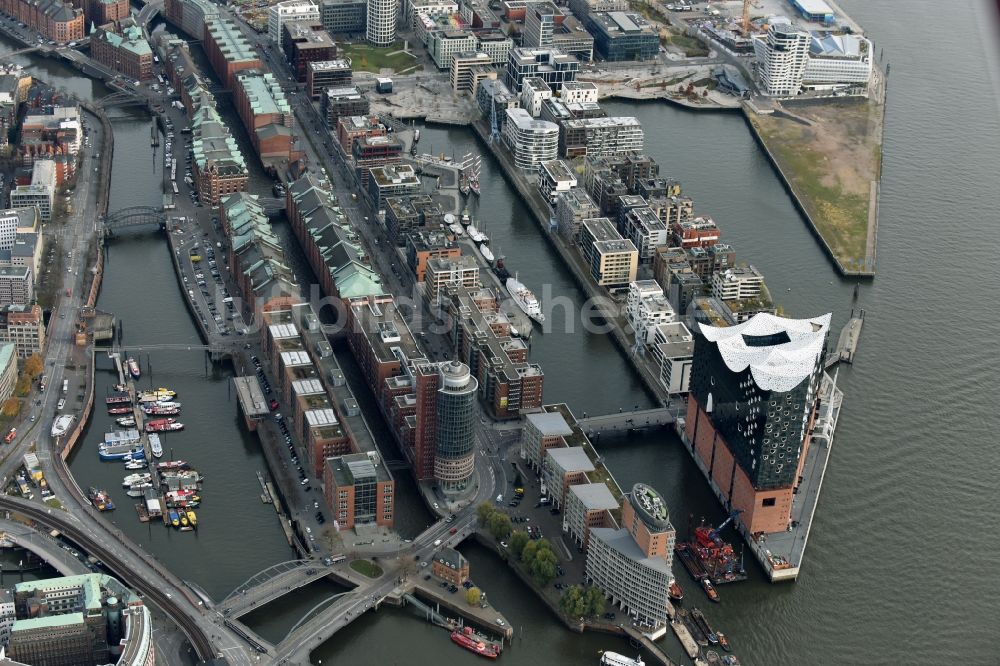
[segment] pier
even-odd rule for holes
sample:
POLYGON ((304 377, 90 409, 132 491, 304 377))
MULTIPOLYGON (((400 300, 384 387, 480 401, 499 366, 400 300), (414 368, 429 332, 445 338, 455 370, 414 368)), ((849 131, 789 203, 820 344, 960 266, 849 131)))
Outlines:
POLYGON ((852 309, 850 319, 841 331, 836 349, 829 354, 825 362, 826 368, 830 368, 837 363, 841 362, 852 364, 858 345, 866 311, 862 308, 852 309))

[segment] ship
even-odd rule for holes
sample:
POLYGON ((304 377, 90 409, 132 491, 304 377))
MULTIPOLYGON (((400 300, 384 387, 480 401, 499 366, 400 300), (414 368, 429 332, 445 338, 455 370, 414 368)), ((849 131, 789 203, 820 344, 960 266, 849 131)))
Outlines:
POLYGON ((679 604, 683 602, 684 594, 676 580, 671 580, 668 590, 668 594, 672 603, 679 604))
POLYGON ((126 406, 120 406, 118 407, 112 407, 107 410, 110 415, 117 415, 128 414, 132 412, 132 407, 126 406))
POLYGON ((166 407, 158 405, 153 405, 151 406, 143 406, 143 412, 148 416, 177 416, 180 412, 180 407, 166 407))
POLYGON ((748 578, 741 557, 737 557, 733 547, 720 537, 721 530, 738 516, 738 512, 734 512, 721 524, 715 528, 703 524, 690 530, 692 540, 676 543, 675 550, 684 565, 695 579, 709 578, 712 584, 717 585, 742 581, 748 578))
POLYGON ((483 243, 478 246, 481 254, 486 261, 492 263, 494 260, 494 256, 492 252, 486 243, 483 243))
POLYGON ((696 608, 691 611, 691 616, 698 625, 710 643, 714 645, 718 644, 719 640, 717 634, 712 629, 704 615, 699 609, 696 608))
POLYGON ((511 296, 523 312, 538 323, 544 323, 545 317, 541 310, 540 303, 533 293, 516 277, 509 277, 506 282, 506 287, 511 296))
POLYGON ((451 223, 448 227, 451 232, 455 234, 456 237, 462 236, 464 232, 462 227, 456 223, 451 223))
POLYGON ((169 401, 176 397, 176 392, 165 388, 161 388, 154 390, 149 390, 139 393, 137 398, 139 403, 156 403, 169 401))
POLYGON ((149 435, 148 439, 151 451, 154 457, 158 458, 162 457, 163 451, 162 445, 160 439, 158 435, 154 433, 149 435))
POLYGON ((471 240, 475 243, 487 243, 489 240, 487 236, 477 228, 474 224, 470 224, 467 228, 467 232, 471 240))
POLYGON ((88 491, 88 498, 100 512, 115 510, 115 506, 108 494, 106 490, 90 487, 88 491))
POLYGON ((456 630, 451 633, 451 640, 458 645, 478 655, 491 659, 496 659, 500 653, 500 647, 499 645, 480 636, 473 632, 472 627, 466 627, 461 630, 456 630))
POLYGON ((467 227, 471 225, 472 220, 467 208, 463 210, 460 220, 460 222, 463 227, 467 227))
POLYGON ((188 521, 191 526, 197 526, 197 517, 194 511, 190 510, 187 510, 186 513, 188 521))
POLYGON ((146 463, 144 460, 134 459, 129 455, 124 460, 124 465, 125 469, 130 470, 137 470, 146 468, 146 463))
POLYGON ((153 483, 137 483, 128 487, 126 494, 130 497, 135 497, 135 498, 144 496, 146 490, 149 490, 153 488, 153 483))
POLYGON ((171 461, 160 462, 156 464, 157 469, 162 470, 169 470, 173 469, 180 470, 189 468, 189 464, 185 461, 181 460, 169 460, 171 461))
POLYGON ((174 491, 168 491, 165 495, 165 499, 168 501, 201 501, 195 490, 176 490, 174 491))
POLYGON ((187 516, 186 511, 178 511, 181 527, 188 527, 189 523, 187 516))
POLYGON ((129 457, 133 462, 145 459, 145 455, 141 446, 119 444, 111 446, 103 445, 99 448, 99 460, 106 461, 124 460, 129 457))
POLYGON ((135 359, 130 356, 127 360, 127 365, 129 373, 133 379, 140 379, 141 373, 139 365, 135 359))
POLYGON ((645 666, 643 660, 638 655, 635 659, 610 651, 606 651, 601 654, 600 666, 645 666))
POLYGON ((128 416, 124 417, 118 418, 115 421, 117 425, 124 427, 134 427, 136 423, 134 416, 128 416))
POLYGON ((727 638, 723 632, 717 632, 717 636, 719 644, 725 651, 729 652, 731 649, 730 644, 727 638))
POLYGON ((479 196, 481 191, 480 184, 478 177, 474 177, 469 180, 469 188, 472 194, 479 196))
POLYGON ((106 397, 106 404, 112 405, 115 404, 127 404, 131 402, 131 398, 127 392, 115 392, 106 397))
POLYGON ((145 427, 147 432, 154 432, 177 431, 184 429, 184 424, 176 421, 176 419, 170 418, 162 418, 160 419, 154 419, 148 422, 145 427))

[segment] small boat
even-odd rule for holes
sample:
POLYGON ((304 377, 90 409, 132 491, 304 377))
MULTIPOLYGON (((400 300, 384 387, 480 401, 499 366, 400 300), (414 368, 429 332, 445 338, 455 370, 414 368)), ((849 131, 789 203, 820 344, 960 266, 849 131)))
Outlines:
POLYGON ((684 596, 683 590, 675 580, 671 580, 668 590, 669 597, 672 603, 678 604, 682 603, 684 596))
POLYGON ((600 666, 645 666, 643 660, 638 655, 635 659, 610 651, 606 651, 601 654, 600 666))
POLYGON ((195 512, 189 509, 186 513, 188 521, 191 526, 197 526, 197 518, 195 512))
POLYGON ((470 239, 475 243, 482 243, 487 240, 486 236, 479 231, 474 224, 470 224, 466 229, 470 239))
POLYGON ((711 581, 706 577, 700 581, 706 594, 711 601, 718 603, 721 601, 719 595, 711 581))
POLYGON ((722 656, 721 661, 724 666, 740 666, 740 662, 736 656, 731 654, 727 654, 722 656))
POLYGON ((182 511, 178 512, 181 526, 186 527, 190 524, 189 523, 186 512, 182 511))
POLYGON ((484 259, 488 262, 494 262, 494 256, 488 245, 484 244, 479 245, 479 249, 484 259))
POLYGON ((415 144, 419 142, 421 134, 419 129, 415 129, 414 131, 413 142, 415 144))
POLYGON ((175 491, 168 491, 165 495, 165 499, 172 501, 180 501, 184 500, 191 501, 201 501, 195 490, 177 490, 175 491))
POLYGON ((156 464, 157 469, 161 470, 180 469, 187 469, 189 466, 187 462, 182 460, 169 460, 171 461, 160 462, 156 464))
POLYGON ((691 616, 711 645, 716 645, 719 643, 718 636, 711 627, 701 610, 696 608, 691 611, 691 616))
POLYGON ((152 481, 152 474, 148 473, 138 473, 127 475, 123 480, 123 487, 126 487, 140 483, 147 483, 152 481))
POLYGON ((463 226, 468 226, 472 223, 471 217, 468 211, 468 209, 464 209, 461 215, 460 222, 463 226))
POLYGON ((111 394, 106 397, 106 404, 112 405, 117 404, 127 404, 131 402, 131 398, 127 392, 116 392, 111 394))
POLYGON ((141 497, 144 495, 145 491, 153 488, 153 483, 139 483, 131 486, 126 490, 126 494, 131 497, 141 497))
POLYGON ((116 384, 112 387, 114 391, 119 392, 127 392, 128 390, 128 385, 119 383, 120 384, 116 384))
POLYGON ((479 178, 474 178, 469 180, 469 186, 470 190, 474 195, 479 196, 481 191, 479 178))
POLYGON ((130 470, 137 470, 146 468, 146 461, 127 458, 124 465, 125 469, 130 470))
POLYGON ((712 650, 708 650, 705 654, 705 658, 709 666, 720 666, 722 662, 718 653, 712 650))
POLYGON ((139 365, 135 359, 130 356, 127 360, 127 365, 129 373, 133 379, 138 379, 141 377, 141 373, 139 365))
POLYGON ((116 419, 116 424, 123 427, 132 427, 136 424, 134 416, 127 416, 116 419))
POLYGON ((464 233, 463 228, 458 224, 452 223, 448 228, 457 236, 462 236, 464 233))
POLYGON ((148 422, 145 427, 147 432, 154 432, 177 431, 184 429, 184 424, 176 421, 176 419, 170 418, 163 418, 161 419, 154 419, 148 422))
POLYGON ((108 409, 109 415, 117 415, 128 414, 132 412, 132 407, 124 406, 114 407, 108 409))
POLYGON ((115 510, 115 505, 111 500, 106 490, 90 487, 88 493, 88 497, 97 509, 101 512, 115 510))
POLYGON ((180 414, 180 407, 162 407, 155 405, 151 406, 143 406, 143 412, 148 416, 172 416, 180 414))
POLYGON ((513 326, 510 326, 509 330, 511 337, 520 337, 520 334, 518 330, 512 325, 513 326))
POLYGON ((170 509, 168 515, 170 522, 174 527, 178 527, 180 525, 178 512, 176 510, 170 509))
POLYGON ((717 632, 717 636, 719 644, 727 652, 731 651, 730 643, 727 638, 723 632, 717 632))
POLYGON ((151 451, 154 457, 158 458, 162 457, 163 451, 162 445, 159 436, 154 433, 148 436, 151 451))

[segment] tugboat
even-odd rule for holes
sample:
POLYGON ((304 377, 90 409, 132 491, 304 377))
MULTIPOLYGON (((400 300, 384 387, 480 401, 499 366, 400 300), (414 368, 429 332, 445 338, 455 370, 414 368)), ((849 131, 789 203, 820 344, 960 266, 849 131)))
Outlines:
POLYGON ((716 603, 720 603, 721 600, 717 591, 709 578, 705 577, 700 581, 706 594, 710 600, 716 603))
POLYGON ((132 377, 132 378, 137 380, 141 377, 141 373, 140 368, 137 362, 134 358, 130 357, 127 360, 127 365, 129 373, 132 377))
POLYGON ((474 633, 471 627, 466 627, 461 630, 456 630, 451 633, 451 640, 458 645, 478 655, 491 659, 495 659, 499 656, 500 650, 500 646, 474 633))
POLYGON ((672 603, 679 604, 683 602, 684 595, 683 591, 675 580, 672 580, 669 585, 668 592, 669 597, 672 603))

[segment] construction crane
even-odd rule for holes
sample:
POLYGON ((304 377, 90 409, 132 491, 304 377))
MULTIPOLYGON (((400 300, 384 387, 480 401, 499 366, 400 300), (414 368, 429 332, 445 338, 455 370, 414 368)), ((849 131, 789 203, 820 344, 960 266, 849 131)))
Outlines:
POLYGON ((727 519, 717 527, 711 531, 709 536, 714 540, 718 537, 719 533, 743 511, 742 509, 734 509, 731 513, 727 519))
POLYGON ((752 0, 743 0, 742 16, 741 25, 744 36, 749 38, 750 32, 750 9, 752 0))

